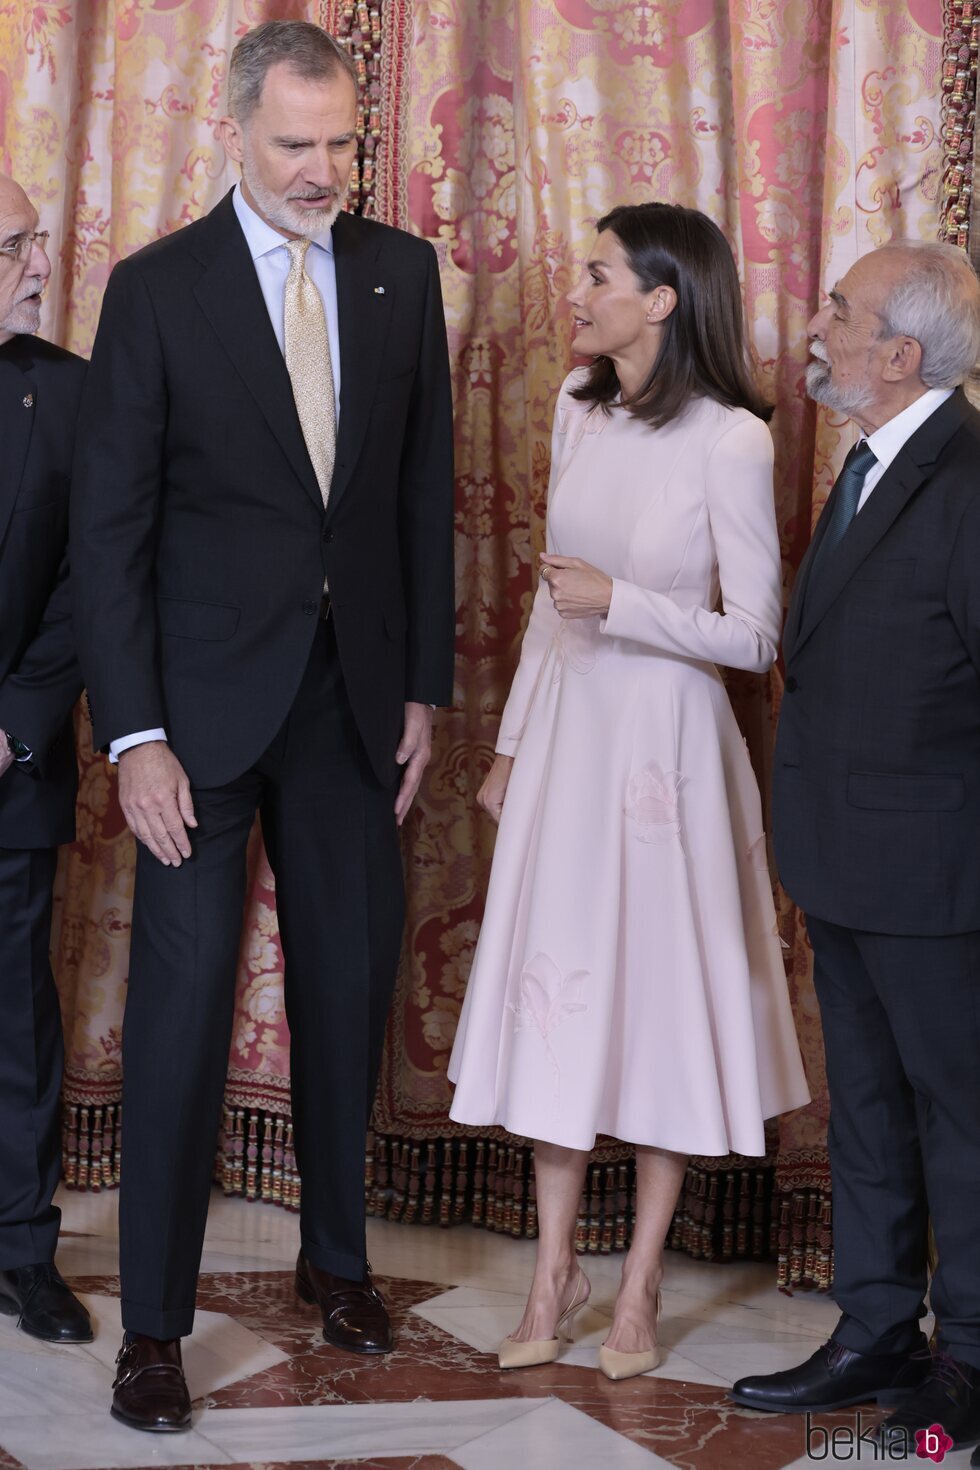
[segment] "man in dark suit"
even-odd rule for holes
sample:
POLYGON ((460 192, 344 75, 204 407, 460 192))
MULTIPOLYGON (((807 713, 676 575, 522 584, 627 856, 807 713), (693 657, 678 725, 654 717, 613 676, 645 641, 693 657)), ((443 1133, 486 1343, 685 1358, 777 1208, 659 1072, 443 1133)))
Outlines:
POLYGON ((52 892, 58 844, 73 840, 77 775, 70 715, 82 687, 73 645, 67 577, 68 500, 73 439, 85 367, 83 360, 38 338, 41 296, 51 270, 36 212, 19 184, 0 174, 0 686, 0 1204, 0 1315, 15 1316, 24 1332, 51 1342, 83 1342, 93 1338, 89 1316, 67 1287, 54 1264, 61 1212, 52 1203, 60 1172, 59 1102, 63 1053, 59 1000, 49 964, 52 892))
POLYGON ((72 517, 79 647, 98 745, 119 759, 120 802, 139 843, 124 1047, 121 1272, 124 1337, 112 1413, 137 1429, 178 1429, 190 1422, 178 1340, 190 1332, 229 1044, 248 836, 257 809, 276 880, 291 1046, 294 1132, 303 1188, 296 1290, 321 1309, 325 1340, 356 1353, 387 1352, 392 1328, 366 1267, 363 1150, 402 932, 403 884, 397 834, 429 757, 431 706, 451 699, 454 626, 450 377, 436 256, 427 242, 341 211, 356 148, 356 85, 350 58, 322 29, 304 22, 268 22, 243 37, 232 58, 223 139, 243 181, 209 216, 119 264, 108 285, 84 401, 72 517))
POLYGON ((843 1313, 831 1340, 797 1370, 739 1381, 732 1394, 743 1405, 772 1410, 830 1409, 871 1399, 898 1406, 879 1433, 892 1454, 915 1450, 914 1431, 940 1423, 957 1445, 980 1439, 980 787, 980 419, 960 387, 980 355, 980 287, 966 257, 950 245, 888 246, 856 262, 811 323, 810 395, 857 422, 863 433, 833 489, 794 587, 785 634, 786 679, 774 761, 774 838, 781 881, 807 915, 827 1055, 835 1256, 835 1298, 843 1313), (938 1352, 931 1357, 919 1326, 927 1283, 927 1235, 931 1216, 939 1254, 930 1297, 938 1327, 938 1352))

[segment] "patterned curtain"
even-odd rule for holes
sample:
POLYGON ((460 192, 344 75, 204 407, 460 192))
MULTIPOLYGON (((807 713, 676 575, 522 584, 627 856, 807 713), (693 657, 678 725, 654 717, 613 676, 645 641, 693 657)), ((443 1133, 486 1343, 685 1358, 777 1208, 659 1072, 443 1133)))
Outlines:
MULTIPOLYGON (((367 85, 357 204, 431 238, 440 254, 453 353, 457 416, 459 657, 455 709, 438 717, 435 759, 405 836, 410 918, 367 1166, 370 1209, 394 1218, 461 1218, 520 1235, 536 1228, 528 1141, 468 1134, 445 1123, 449 1092, 444 1073, 482 909, 494 831, 474 809, 531 597, 533 553, 541 546, 552 404, 569 362, 568 320, 561 304, 596 217, 616 202, 663 198, 704 208, 726 232, 740 261, 758 373, 776 403, 777 500, 789 586, 851 433, 804 401, 805 326, 827 278, 842 275, 856 255, 892 237, 935 237, 940 203, 941 0, 370 0, 280 4, 246 0, 81 0, 73 5, 10 0, 0 10, 0 158, 29 188, 52 235, 58 268, 43 331, 81 352, 89 348, 110 261, 209 209, 231 182, 214 137, 229 49, 244 28, 272 15, 317 19, 349 41, 367 85)), ((126 972, 133 857, 104 762, 90 753, 87 722, 79 719, 82 773, 79 839, 61 863, 54 948, 68 1042, 66 1170, 69 1183, 95 1189, 118 1179, 119 1034, 126 972)), ((766 1160, 693 1160, 672 1241, 697 1255, 762 1254, 778 1237, 780 1282, 828 1284, 830 1265, 825 1079, 807 947, 799 918, 783 898, 779 912, 814 1105, 781 1122, 766 1160)), ((226 1188, 295 1206, 299 1191, 289 1141, 287 1044, 272 880, 256 840, 243 941, 220 1173, 226 1188)), ((583 1204, 579 1243, 588 1250, 620 1247, 626 1239, 631 1181, 627 1150, 598 1149, 583 1204)), ((781 683, 778 671, 765 681, 738 674, 729 686, 764 787, 781 683)))

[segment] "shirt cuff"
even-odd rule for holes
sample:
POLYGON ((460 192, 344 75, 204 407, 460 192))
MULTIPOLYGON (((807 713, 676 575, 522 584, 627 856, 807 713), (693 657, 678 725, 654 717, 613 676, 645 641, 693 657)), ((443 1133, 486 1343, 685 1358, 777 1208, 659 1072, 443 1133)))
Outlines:
POLYGON ((125 751, 140 744, 156 741, 167 741, 166 729, 156 728, 130 734, 110 742, 109 751, 109 762, 117 765, 120 754, 125 751))

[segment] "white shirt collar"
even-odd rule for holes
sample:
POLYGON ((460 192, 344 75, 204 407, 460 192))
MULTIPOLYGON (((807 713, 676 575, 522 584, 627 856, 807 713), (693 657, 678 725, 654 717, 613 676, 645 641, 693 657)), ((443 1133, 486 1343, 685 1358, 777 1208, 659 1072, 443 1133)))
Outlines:
MULTIPOLYGON (((253 260, 269 254, 275 249, 287 246, 287 239, 258 215, 245 199, 239 182, 233 190, 233 205, 244 234, 253 260)), ((332 229, 327 229, 309 237, 311 242, 328 253, 333 254, 332 229)))
POLYGON ((905 444, 930 416, 951 396, 955 389, 927 389, 920 397, 870 435, 866 440, 883 470, 888 468, 905 444))

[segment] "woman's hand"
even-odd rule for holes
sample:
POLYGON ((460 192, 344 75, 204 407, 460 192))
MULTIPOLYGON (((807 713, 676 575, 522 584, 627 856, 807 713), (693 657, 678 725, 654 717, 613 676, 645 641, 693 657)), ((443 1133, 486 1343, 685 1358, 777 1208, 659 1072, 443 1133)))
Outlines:
POLYGON ((499 823, 505 795, 513 764, 513 757, 497 753, 489 772, 477 794, 477 803, 491 816, 495 823, 499 823))
POLYGON ((555 607, 562 618, 604 617, 608 614, 613 588, 613 580, 596 568, 579 558, 545 554, 540 555, 542 565, 541 576, 546 582, 555 607))

